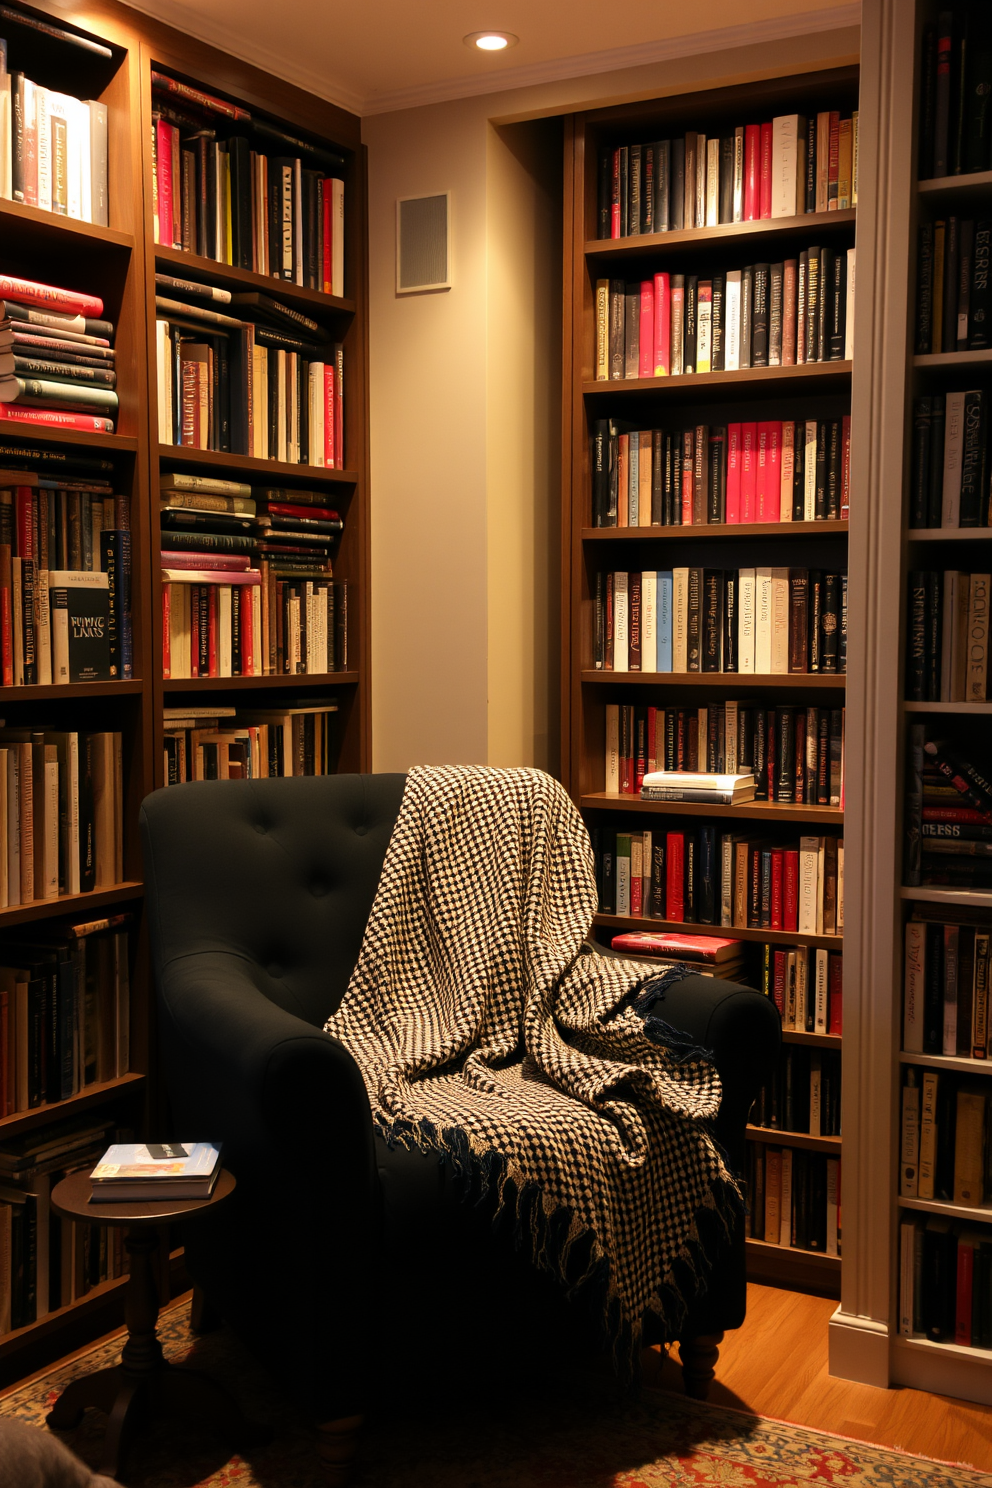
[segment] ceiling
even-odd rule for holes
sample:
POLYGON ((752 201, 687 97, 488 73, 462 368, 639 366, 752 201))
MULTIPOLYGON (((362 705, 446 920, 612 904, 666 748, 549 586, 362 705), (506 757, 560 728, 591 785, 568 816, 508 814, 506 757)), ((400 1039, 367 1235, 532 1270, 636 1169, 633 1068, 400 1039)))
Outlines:
POLYGON ((696 0, 621 0, 613 5, 600 0, 479 0, 364 0, 346 5, 337 0, 292 0, 274 8, 269 0, 138 0, 138 8, 200 39, 221 46, 355 112, 366 114, 626 67, 713 47, 712 31, 726 31, 728 44, 853 23, 859 7, 849 4, 828 7, 805 0, 696 0), (518 34, 520 43, 502 53, 484 54, 463 44, 466 33, 493 28, 518 34))

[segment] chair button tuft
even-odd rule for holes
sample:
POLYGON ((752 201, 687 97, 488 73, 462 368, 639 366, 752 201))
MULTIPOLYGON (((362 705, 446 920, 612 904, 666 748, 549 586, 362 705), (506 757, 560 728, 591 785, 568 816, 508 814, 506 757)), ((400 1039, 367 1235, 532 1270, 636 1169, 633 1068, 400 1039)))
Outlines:
POLYGON ((311 884, 310 889, 312 896, 317 897, 322 897, 326 895, 328 891, 328 885, 324 882, 320 880, 316 880, 311 884))
POLYGON ((368 828, 365 824, 360 824, 355 827, 355 834, 359 836, 363 836, 367 834, 368 828))
POLYGON ((267 971, 270 976, 276 979, 281 978, 283 973, 282 968, 279 964, 273 963, 267 967, 267 971))
POLYGON ((258 834, 263 835, 267 833, 267 829, 265 825, 261 823, 254 823, 254 829, 258 834))

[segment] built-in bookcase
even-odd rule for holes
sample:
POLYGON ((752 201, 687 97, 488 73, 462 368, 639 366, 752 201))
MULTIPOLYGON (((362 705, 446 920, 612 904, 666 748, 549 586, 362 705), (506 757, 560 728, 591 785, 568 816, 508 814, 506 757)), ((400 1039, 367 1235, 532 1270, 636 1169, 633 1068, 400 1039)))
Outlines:
MULTIPOLYGON (((99 226, 0 198, 0 272, 99 294, 116 328, 119 415, 115 434, 87 434, 10 421, 0 424, 0 470, 15 462, 3 455, 14 446, 96 455, 111 463, 105 475, 128 501, 132 542, 133 678, 108 683, 0 688, 0 708, 7 727, 119 731, 123 737, 124 881, 113 887, 0 910, 0 933, 71 915, 76 920, 133 912, 129 1071, 116 1079, 86 1086, 73 1098, 0 1119, 0 1144, 66 1117, 85 1113, 150 1134, 163 1132, 167 1114, 156 1075, 153 1002, 142 913, 142 868, 137 823, 140 800, 163 782, 163 708, 178 703, 275 707, 281 699, 338 703, 331 761, 338 770, 370 768, 368 661, 369 565, 365 165, 357 117, 110 0, 86 11, 85 30, 72 24, 73 8, 13 6, 0 21, 0 35, 8 41, 8 70, 25 72, 35 83, 107 104, 109 226, 99 226), (184 471, 291 488, 325 490, 345 524, 334 555, 335 576, 349 584, 348 670, 322 675, 260 675, 163 682, 158 482, 163 471, 184 471), (154 244, 152 227, 151 72, 154 67, 249 109, 292 137, 312 142, 342 158, 346 197, 345 296, 335 297, 154 244), (345 348, 345 468, 322 469, 158 444, 155 332, 155 270, 228 288, 261 291, 326 323, 345 348), (18 13, 98 44, 80 48, 15 20, 18 13)), ((0 1338, 0 1380, 7 1383, 120 1321, 123 1294, 119 1278, 94 1287, 78 1301, 0 1338)))
MULTIPOLYGON (((573 116, 567 137, 566 176, 563 558, 563 774, 596 842, 613 843, 616 833, 692 831, 714 825, 718 834, 745 834, 781 848, 803 836, 843 836, 843 807, 762 799, 734 807, 652 802, 606 791, 607 708, 612 704, 685 710, 688 716, 735 699, 747 707, 771 709, 789 704, 841 711, 845 703, 845 673, 618 672, 596 664, 597 576, 609 572, 752 568, 847 570, 847 520, 732 522, 663 526, 596 526, 593 517, 594 439, 597 421, 611 419, 633 430, 784 420, 840 419, 851 414, 851 362, 838 360, 672 376, 595 380, 596 286, 606 280, 644 281, 667 269, 701 278, 758 262, 793 260, 814 244, 842 253, 855 244, 854 207, 610 239, 600 235, 601 160, 613 148, 702 133, 713 139, 734 134, 735 127, 789 115, 812 116, 831 109, 849 117, 858 107, 858 69, 852 67, 655 100, 573 116)), ((594 932, 605 944, 621 930, 665 930, 733 937, 742 941, 743 978, 756 987, 769 986, 763 961, 784 945, 841 954, 842 924, 826 934, 772 929, 769 922, 722 928, 718 911, 715 925, 600 912, 594 932)), ((755 1237, 747 1241, 749 1275, 838 1295, 839 1255, 774 1243, 755 1237)), ((785 1149, 804 1160, 840 1157, 842 1138, 751 1126, 751 1152, 785 1149)), ((840 1036, 803 1030, 784 1033, 786 1047, 821 1057, 841 1050, 840 1036)))

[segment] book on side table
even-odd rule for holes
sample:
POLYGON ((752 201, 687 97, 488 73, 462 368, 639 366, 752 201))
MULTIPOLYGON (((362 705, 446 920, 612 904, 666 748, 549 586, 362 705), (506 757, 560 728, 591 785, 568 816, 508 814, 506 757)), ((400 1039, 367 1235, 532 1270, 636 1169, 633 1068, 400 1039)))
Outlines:
POLYGON ((131 1200, 150 1200, 197 1199, 210 1197, 221 1170, 220 1148, 213 1143, 181 1143, 116 1144, 109 1147, 91 1174, 92 1202, 123 1202, 131 1200))

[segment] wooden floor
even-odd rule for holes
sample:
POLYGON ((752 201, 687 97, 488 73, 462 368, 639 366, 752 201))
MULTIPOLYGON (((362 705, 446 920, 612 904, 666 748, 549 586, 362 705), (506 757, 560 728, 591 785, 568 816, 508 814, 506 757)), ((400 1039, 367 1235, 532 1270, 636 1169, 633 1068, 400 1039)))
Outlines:
MULTIPOLYGON (((967 1464, 992 1473, 992 1407, 949 1399, 902 1387, 885 1390, 832 1378, 828 1374, 828 1322, 837 1305, 835 1301, 751 1283, 748 1288, 748 1316, 743 1329, 726 1335, 710 1397, 712 1402, 945 1461, 967 1464)), ((650 1383, 681 1392, 681 1376, 675 1359, 659 1360, 659 1376, 650 1383)))

